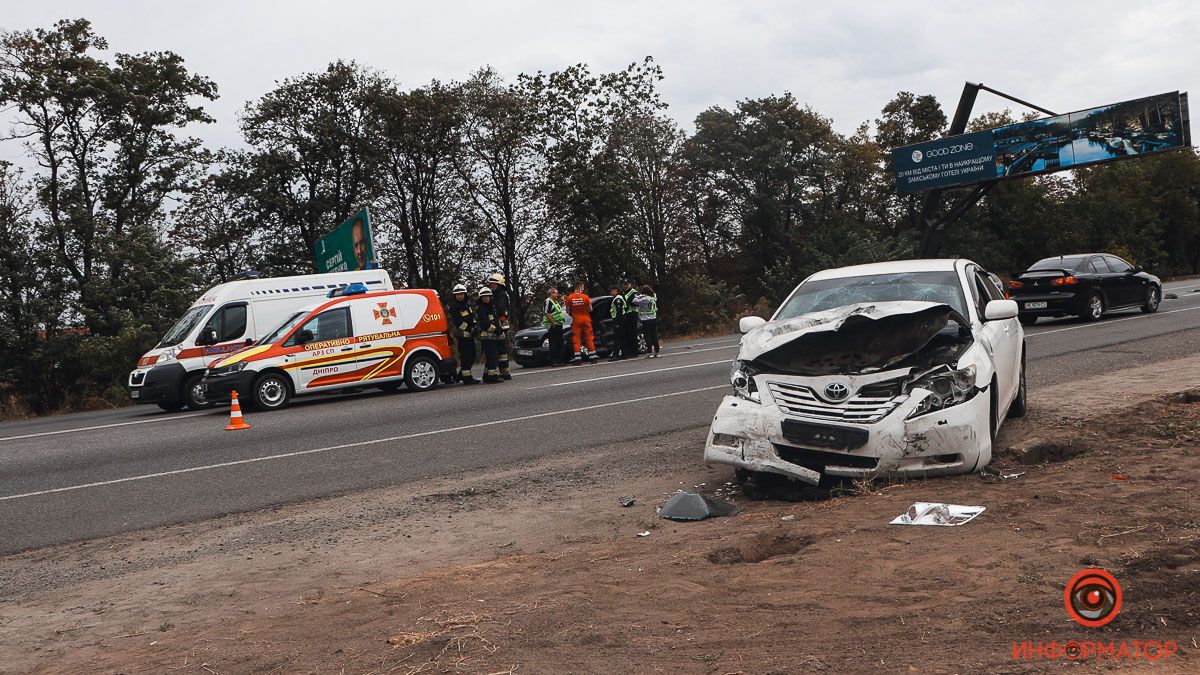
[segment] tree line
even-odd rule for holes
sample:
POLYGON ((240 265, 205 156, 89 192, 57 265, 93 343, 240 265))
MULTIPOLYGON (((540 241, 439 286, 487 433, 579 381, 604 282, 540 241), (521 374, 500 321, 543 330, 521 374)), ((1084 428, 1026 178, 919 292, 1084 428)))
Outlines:
MULTIPOLYGON (((889 163, 891 148, 944 135, 947 115, 932 96, 900 92, 850 135, 836 132, 830 119, 787 92, 701 110, 687 132, 675 122, 657 88, 665 75, 650 57, 615 72, 595 73, 585 64, 506 79, 487 66, 454 81, 405 86, 383 70, 345 60, 279 81, 273 90, 245 105, 238 120, 243 144, 235 148, 208 148, 190 133, 213 120, 203 106, 218 97, 217 83, 194 72, 174 53, 113 54, 88 21, 78 18, 44 28, 0 33, 0 105, 5 125, 0 143, 25 153, 23 167, 0 162, 0 415, 36 414, 126 401, 121 385, 136 358, 165 332, 201 289, 253 268, 265 275, 312 273, 316 240, 365 205, 370 207, 380 261, 398 282, 446 291, 460 280, 472 287, 497 270, 508 279, 518 325, 531 323, 546 286, 584 280, 596 292, 618 279, 649 283, 658 290, 663 328, 674 335, 728 328, 738 312, 765 312, 806 275, 826 267, 911 256, 917 247, 919 198, 895 194, 889 163)), ((999 273, 1015 271, 1043 256, 1085 250, 1112 250, 1162 275, 1200 273, 1200 162, 1192 151, 1003 183, 949 231, 944 254, 968 256, 999 273)), ((1014 121, 1007 113, 979 116, 972 127, 986 128, 1014 121)))

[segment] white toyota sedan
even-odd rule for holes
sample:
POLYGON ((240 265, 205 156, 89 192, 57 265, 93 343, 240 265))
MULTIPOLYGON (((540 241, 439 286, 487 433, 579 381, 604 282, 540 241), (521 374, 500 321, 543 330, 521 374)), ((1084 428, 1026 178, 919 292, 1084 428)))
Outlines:
POLYGON ((734 394, 725 397, 715 415, 705 448, 705 463, 731 465, 745 472, 777 474, 813 485, 828 485, 837 478, 912 477, 972 472, 989 464, 996 431, 1004 419, 1023 415, 1026 408, 1025 346, 1016 303, 1005 298, 998 279, 967 259, 934 259, 897 261, 824 270, 800 283, 768 322, 755 316, 741 319, 742 342, 730 376, 734 394))

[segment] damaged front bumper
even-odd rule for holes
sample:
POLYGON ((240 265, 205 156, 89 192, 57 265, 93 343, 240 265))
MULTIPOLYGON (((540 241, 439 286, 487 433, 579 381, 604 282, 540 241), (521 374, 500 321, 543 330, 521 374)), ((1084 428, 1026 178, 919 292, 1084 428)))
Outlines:
MULTIPOLYGON (((891 409, 875 421, 850 423, 784 412, 773 395, 771 383, 758 376, 761 403, 735 396, 725 396, 711 424, 704 455, 707 464, 725 464, 750 471, 775 473, 817 486, 823 475, 850 478, 871 478, 881 476, 918 477, 970 472, 989 463, 991 455, 989 392, 981 390, 964 402, 910 418, 930 393, 919 388, 893 400, 891 409)), ((783 383, 797 386, 818 384, 813 378, 785 377, 783 383)), ((779 385, 779 376, 771 377, 779 385)))

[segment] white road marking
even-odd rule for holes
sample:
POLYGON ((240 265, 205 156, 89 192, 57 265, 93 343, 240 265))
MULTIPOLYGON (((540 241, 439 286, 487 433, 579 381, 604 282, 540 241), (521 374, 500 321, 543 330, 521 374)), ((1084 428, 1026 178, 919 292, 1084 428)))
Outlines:
POLYGON ((1157 316, 1161 316, 1175 313, 1198 310, 1200 306, 1192 307, 1166 311, 1161 311, 1151 314, 1145 314, 1114 319, 1102 320, 1097 322, 1078 325, 1033 333, 1026 333, 1026 336, 1030 338, 1055 333, 1088 328, 1104 327, 1114 323, 1139 319, 1148 319, 1157 316))
POLYGON ((580 407, 454 427, 339 445, 271 455, 127 477, 11 495, 0 497, 0 501, 5 501, 151 479, 294 457, 418 438, 497 425, 506 424, 615 406, 727 388, 728 384, 718 385, 580 407))
POLYGON ((573 380, 565 382, 543 385, 532 387, 527 387, 526 390, 531 390, 545 388, 568 386, 593 382, 612 379, 651 374, 690 368, 722 364, 732 365, 731 361, 727 359, 665 368, 646 370, 641 370, 634 372, 592 378, 580 380, 573 380))
POLYGON ((0 437, 0 441, 6 441, 48 436, 118 427, 132 425, 168 421, 206 415, 208 412, 197 412, 188 414, 160 417, 156 417, 149 419, 99 425, 61 430, 4 437, 0 437))

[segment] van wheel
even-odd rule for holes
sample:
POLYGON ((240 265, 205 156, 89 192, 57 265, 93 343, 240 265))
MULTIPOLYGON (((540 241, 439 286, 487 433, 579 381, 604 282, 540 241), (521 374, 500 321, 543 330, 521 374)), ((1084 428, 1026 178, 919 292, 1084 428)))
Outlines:
POLYGON ((411 359, 408 364, 405 375, 405 383, 408 389, 414 391, 426 391, 437 387, 439 376, 437 363, 429 356, 425 354, 419 354, 411 359))
POLYGON ((202 374, 196 374, 185 378, 182 386, 181 397, 183 402, 189 409, 198 411, 208 409, 213 407, 216 404, 207 400, 204 395, 204 388, 202 384, 202 374))
POLYGON ((265 411, 282 409, 288 405, 292 396, 291 383, 282 374, 269 372, 260 376, 255 382, 249 403, 256 409, 265 411))

